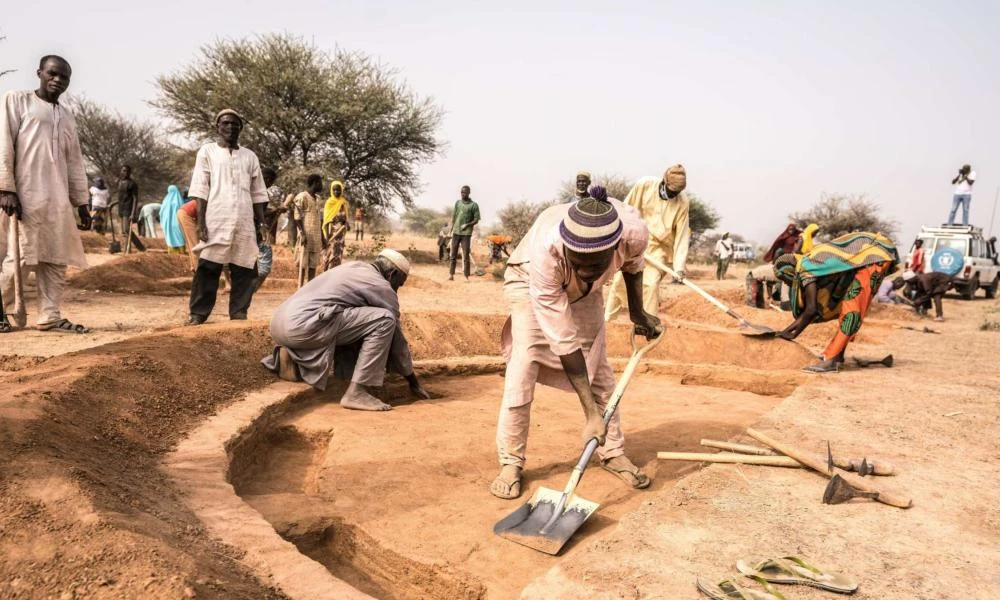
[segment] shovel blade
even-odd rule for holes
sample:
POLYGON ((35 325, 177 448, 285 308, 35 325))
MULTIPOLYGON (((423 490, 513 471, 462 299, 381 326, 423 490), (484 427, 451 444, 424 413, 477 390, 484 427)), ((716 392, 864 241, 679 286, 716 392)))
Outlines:
POLYGON ((561 491, 540 487, 529 501, 496 523, 493 529, 495 534, 530 548, 552 555, 557 555, 568 540, 598 508, 600 504, 575 496, 570 497, 561 513, 543 535, 542 531, 550 521, 562 495, 561 491))
POLYGON ((778 334, 778 332, 773 330, 767 329, 762 330, 754 329, 749 329, 744 328, 740 332, 743 336, 752 337, 763 339, 770 339, 775 338, 778 334))

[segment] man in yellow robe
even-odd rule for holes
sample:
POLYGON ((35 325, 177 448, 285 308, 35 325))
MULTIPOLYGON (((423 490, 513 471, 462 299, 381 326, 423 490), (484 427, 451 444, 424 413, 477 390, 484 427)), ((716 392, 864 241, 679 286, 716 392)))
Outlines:
MULTIPOLYGON (((686 173, 682 165, 678 164, 668 168, 662 177, 645 177, 636 182, 624 200, 625 204, 636 208, 649 230, 649 240, 645 252, 665 264, 669 264, 679 275, 683 276, 690 242, 689 209, 689 199, 683 191, 686 186, 686 173)), ((643 308, 648 314, 659 314, 659 287, 664 274, 647 263, 643 273, 643 308)), ((613 280, 606 305, 605 320, 610 322, 627 304, 626 289, 620 272, 613 280)))

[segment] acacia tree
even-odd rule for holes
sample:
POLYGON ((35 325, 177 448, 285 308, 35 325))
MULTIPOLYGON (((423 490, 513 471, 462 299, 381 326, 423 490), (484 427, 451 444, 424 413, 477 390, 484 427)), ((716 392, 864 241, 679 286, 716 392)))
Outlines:
MULTIPOLYGON (((608 192, 609 197, 624 200, 634 183, 623 175, 612 173, 605 173, 592 176, 592 185, 600 185, 605 187, 608 192)), ((564 202, 576 198, 576 178, 563 181, 559 189, 557 200, 564 202)))
POLYGON ((801 227, 811 223, 819 225, 820 235, 825 238, 831 238, 855 231, 863 231, 878 232, 890 237, 895 233, 899 223, 881 216, 881 208, 877 203, 863 195, 824 194, 818 202, 806 211, 791 214, 790 219, 801 227))
POLYGON ((180 149, 164 141, 165 134, 155 125, 123 116, 87 99, 72 99, 70 104, 75 116, 82 152, 88 163, 90 174, 103 176, 111 186, 115 180, 122 166, 126 164, 132 166, 132 176, 139 184, 143 200, 161 199, 170 183, 185 187, 190 178, 194 160, 194 153, 180 149))
POLYGON ((541 212, 561 201, 533 202, 525 199, 512 201, 500 209, 497 214, 500 227, 496 232, 511 236, 515 245, 522 239, 541 212))
POLYGON ((432 237, 436 237, 442 227, 450 225, 452 218, 452 209, 448 208, 440 209, 435 209, 415 206, 406 210, 401 216, 401 221, 404 228, 408 231, 421 235, 432 237))
POLYGON ((370 213, 392 210, 395 200, 409 208, 419 188, 418 164, 437 158, 444 146, 435 136, 443 113, 431 98, 417 96, 398 77, 397 72, 362 54, 338 50, 331 54, 290 34, 272 34, 249 39, 219 41, 202 48, 200 57, 179 71, 156 79, 161 95, 152 104, 175 123, 174 131, 200 140, 214 133, 214 115, 223 108, 233 108, 245 115, 247 123, 241 140, 258 154, 262 164, 275 166, 293 164, 323 172, 344 182, 351 201, 366 206, 370 213))

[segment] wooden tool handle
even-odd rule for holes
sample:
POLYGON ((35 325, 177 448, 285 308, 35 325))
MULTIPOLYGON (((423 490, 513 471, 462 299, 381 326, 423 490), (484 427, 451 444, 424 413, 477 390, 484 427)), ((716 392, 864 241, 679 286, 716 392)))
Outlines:
POLYGON ((775 455, 774 451, 769 448, 763 448, 750 445, 707 439, 703 439, 699 442, 703 446, 715 448, 743 454, 747 454, 769 456, 775 455))
MULTIPOLYGON (((682 277, 672 269, 668 267, 660 261, 648 254, 645 254, 643 259, 655 268, 677 279, 690 288, 724 312, 730 314, 730 309, 720 301, 686 278, 682 277)), ((739 315, 731 314, 737 319, 742 320, 739 315)))
MULTIPOLYGON (((776 454, 772 449, 749 445, 708 439, 702 439, 699 444, 706 446, 743 454, 761 455, 766 456, 776 454)), ((895 474, 894 466, 888 462, 868 460, 873 470, 872 474, 880 476, 889 476, 895 474)), ((836 467, 849 471, 858 472, 858 468, 861 463, 861 459, 845 459, 834 456, 833 460, 836 467)))
MULTIPOLYGON (((818 456, 801 451, 794 447, 774 439, 751 428, 747 428, 747 434, 760 442, 818 472, 829 478, 834 474, 830 472, 826 461, 818 456)), ((869 481, 848 473, 840 473, 841 477, 851 485, 862 491, 879 493, 877 500, 885 504, 902 508, 908 508, 912 506, 912 499, 890 491, 884 491, 872 485, 869 481)))
POLYGON ((11 225, 8 238, 8 247, 10 248, 13 265, 14 303, 14 308, 13 313, 18 321, 23 321, 26 317, 26 308, 24 298, 24 281, 21 260, 20 247, 19 217, 16 215, 10 215, 11 225))
POLYGON ((722 453, 696 453, 674 452, 657 452, 657 458, 661 459, 721 463, 747 464, 769 466, 776 466, 794 468, 801 468, 801 464, 792 458, 785 456, 775 456, 753 455, 722 453))
MULTIPOLYGON (((886 462, 869 460, 868 463, 873 469, 872 474, 879 476, 890 476, 895 474, 895 470, 893 465, 886 462)), ((845 459, 834 456, 833 459, 835 466, 845 470, 857 472, 861 461, 860 459, 845 459)))

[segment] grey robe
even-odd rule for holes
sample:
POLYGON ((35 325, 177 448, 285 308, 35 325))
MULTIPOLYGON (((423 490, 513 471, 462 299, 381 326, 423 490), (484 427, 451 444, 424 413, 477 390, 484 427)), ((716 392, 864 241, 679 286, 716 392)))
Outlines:
MULTIPOLYGON (((347 327, 359 325, 348 322, 356 312, 348 309, 374 308, 383 310, 395 320, 395 331, 392 337, 387 364, 389 369, 405 376, 413 374, 412 357, 399 322, 400 311, 397 294, 375 267, 367 263, 354 262, 344 264, 321 274, 309 282, 278 307, 272 317, 270 331, 277 346, 271 354, 262 360, 262 365, 277 373, 279 347, 284 347, 298 366, 303 380, 320 390, 325 389, 327 377, 332 366, 336 366, 336 376, 346 380, 352 378, 361 343, 354 338, 345 346, 343 333, 347 327), (344 315, 345 310, 353 314, 349 317, 344 315)), ((384 373, 374 374, 380 380, 384 373)))

